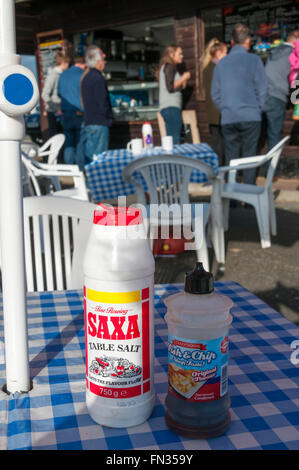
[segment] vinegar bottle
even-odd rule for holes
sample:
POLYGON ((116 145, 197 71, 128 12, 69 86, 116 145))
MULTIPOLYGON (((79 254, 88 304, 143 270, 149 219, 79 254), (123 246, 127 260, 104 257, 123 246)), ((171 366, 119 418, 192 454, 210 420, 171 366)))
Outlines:
POLYGON ((154 259, 146 235, 142 219, 142 213, 139 209, 122 207, 116 208, 100 205, 94 213, 94 221, 86 249, 83 265, 84 273, 84 294, 86 358, 86 401, 88 410, 93 420, 102 425, 113 427, 126 427, 138 425, 148 419, 153 410, 155 398, 153 374, 154 342, 153 309, 154 267, 154 259))

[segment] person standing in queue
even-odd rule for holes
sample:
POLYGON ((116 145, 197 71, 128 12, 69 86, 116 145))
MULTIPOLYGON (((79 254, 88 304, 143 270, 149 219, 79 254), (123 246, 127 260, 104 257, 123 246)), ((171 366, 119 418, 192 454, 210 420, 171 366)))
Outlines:
POLYGON ((221 130, 221 114, 213 102, 211 95, 211 87, 214 70, 216 65, 221 59, 227 55, 227 45, 216 38, 212 38, 209 42, 205 50, 201 60, 203 72, 203 83, 205 91, 206 103, 206 108, 210 132, 212 140, 212 147, 219 159, 219 165, 224 165, 224 147, 223 138, 221 130))
MULTIPOLYGON (((221 124, 224 141, 225 163, 229 165, 230 160, 242 157, 247 157, 257 155, 258 142, 261 131, 262 110, 266 99, 268 83, 267 78, 262 60, 256 55, 248 52, 251 44, 251 37, 249 28, 245 24, 237 23, 232 32, 232 48, 228 55, 217 63, 213 74, 211 90, 212 99, 221 113, 221 124)), ((244 184, 256 184, 256 168, 243 170, 244 184)))
POLYGON ((74 60, 74 64, 67 70, 61 74, 58 84, 58 94, 61 99, 62 123, 63 131, 65 136, 64 153, 64 163, 69 164, 75 164, 76 151, 80 136, 81 129, 83 122, 83 112, 80 99, 80 92, 79 87, 81 78, 84 71, 85 65, 84 57, 78 55, 74 60))
POLYGON ((113 114, 108 91, 106 81, 102 73, 106 65, 105 54, 97 45, 90 45, 85 52, 85 61, 89 71, 82 77, 81 84, 81 101, 83 105, 83 116, 84 126, 81 132, 80 141, 76 158, 76 162, 82 171, 85 165, 92 161, 93 156, 109 149, 109 140, 110 128, 113 122, 113 114))
POLYGON ((45 103, 45 114, 47 115, 48 123, 48 133, 47 137, 48 139, 52 137, 62 131, 58 122, 57 116, 61 114, 61 99, 58 94, 58 85, 59 79, 62 73, 68 69, 71 61, 71 58, 60 51, 57 51, 55 59, 55 67, 49 71, 46 78, 44 87, 42 93, 42 98, 45 103))
POLYGON ((190 72, 184 72, 181 76, 177 70, 177 66, 183 62, 183 53, 182 48, 176 45, 171 45, 166 47, 161 59, 158 72, 159 82, 159 104, 160 112, 165 121, 167 135, 173 137, 173 145, 178 144, 180 140, 182 121, 181 111, 182 107, 182 95, 181 91, 186 87, 188 81, 191 77, 190 72))

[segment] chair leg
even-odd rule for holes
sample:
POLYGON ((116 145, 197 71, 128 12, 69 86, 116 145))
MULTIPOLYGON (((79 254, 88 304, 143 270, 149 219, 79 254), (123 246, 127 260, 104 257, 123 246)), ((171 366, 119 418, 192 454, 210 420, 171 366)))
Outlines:
POLYGON ((203 237, 201 241, 200 246, 198 246, 198 239, 195 233, 195 247, 197 259, 197 261, 202 262, 205 270, 209 271, 209 262, 208 249, 207 245, 206 236, 203 237))
POLYGON ((224 229, 220 226, 216 226, 214 225, 211 230, 211 237, 214 250, 215 256, 216 259, 219 264, 225 264, 225 248, 224 233, 224 229))
POLYGON ((274 199, 272 188, 270 188, 269 191, 268 196, 269 204, 270 220, 271 232, 273 236, 276 236, 277 234, 277 226, 276 215, 274 199))
MULTIPOLYGON (((217 262, 221 264, 225 264, 225 254, 224 231, 224 213, 223 203, 224 199, 221 198, 216 191, 216 187, 211 200, 211 238, 217 262)), ((227 201, 229 202, 229 198, 227 201)))
POLYGON ((271 246, 270 234, 269 211, 268 198, 263 196, 259 197, 256 205, 254 205, 256 213, 257 220, 260 234, 262 248, 266 248, 271 246))
POLYGON ((227 231, 229 227, 229 217, 230 203, 230 199, 226 198, 222 198, 223 212, 223 217, 224 231, 227 231))
POLYGON ((155 226, 150 223, 149 222, 148 233, 148 239, 150 246, 152 252, 153 252, 154 244, 154 240, 155 234, 157 229, 156 226, 155 226))

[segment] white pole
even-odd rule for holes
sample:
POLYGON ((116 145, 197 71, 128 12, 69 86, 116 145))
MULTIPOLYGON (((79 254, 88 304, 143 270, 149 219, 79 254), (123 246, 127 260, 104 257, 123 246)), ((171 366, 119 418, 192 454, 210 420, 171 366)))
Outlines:
POLYGON ((1 39, 0 44, 0 51, 9 54, 16 54, 16 43, 15 20, 15 8, 14 1, 8 0, 1 0, 0 17, 0 35, 1 39))
POLYGON ((0 209, 1 219, 0 228, 2 263, 2 278, 3 300, 4 320, 7 391, 12 393, 30 390, 29 365, 27 339, 26 302, 24 263, 22 194, 19 146, 19 142, 13 141, 0 141, 0 209))
POLYGON ((34 76, 30 71, 20 65, 20 57, 16 55, 14 0, 0 0, 0 226, 4 327, 6 370, 7 383, 6 388, 9 393, 26 392, 30 389, 29 359, 28 352, 25 270, 24 247, 23 211, 20 148, 20 142, 24 138, 25 130, 23 114, 34 107, 38 99, 38 90, 34 76))

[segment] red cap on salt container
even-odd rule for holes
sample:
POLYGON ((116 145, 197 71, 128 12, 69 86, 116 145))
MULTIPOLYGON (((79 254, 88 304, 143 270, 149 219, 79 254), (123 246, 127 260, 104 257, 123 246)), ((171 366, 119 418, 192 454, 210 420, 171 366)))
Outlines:
POLYGON ((137 225, 142 223, 142 210, 134 207, 116 207, 108 206, 104 204, 99 204, 99 210, 94 210, 94 216, 93 223, 98 225, 111 226, 126 226, 137 225))

